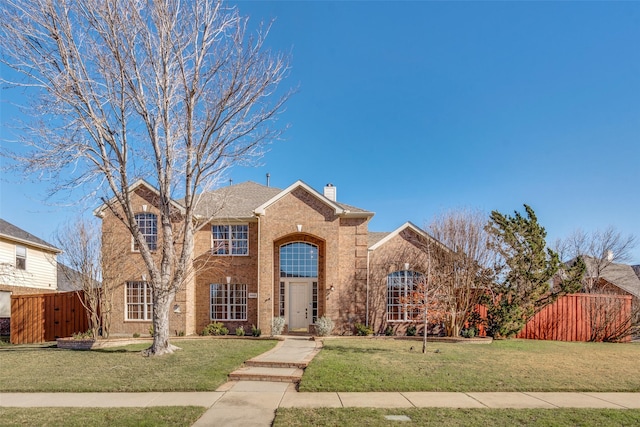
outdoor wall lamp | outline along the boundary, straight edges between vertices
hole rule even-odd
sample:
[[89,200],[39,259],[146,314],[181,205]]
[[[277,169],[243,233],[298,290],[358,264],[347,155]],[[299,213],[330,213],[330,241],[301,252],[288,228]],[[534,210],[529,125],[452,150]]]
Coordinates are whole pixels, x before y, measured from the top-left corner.
[[328,287],[326,294],[326,298],[328,299],[331,293],[335,291],[335,288],[332,284],[329,289]]
[[405,271],[408,271],[410,266],[410,265],[409,263],[405,263],[404,265]]
[[227,276],[226,279],[227,284],[230,284],[231,282],[231,276]]
[[297,224],[297,231],[300,232],[302,231],[302,224]]
[[180,313],[181,311],[180,305],[176,304],[173,307],[174,314],[175,313]]

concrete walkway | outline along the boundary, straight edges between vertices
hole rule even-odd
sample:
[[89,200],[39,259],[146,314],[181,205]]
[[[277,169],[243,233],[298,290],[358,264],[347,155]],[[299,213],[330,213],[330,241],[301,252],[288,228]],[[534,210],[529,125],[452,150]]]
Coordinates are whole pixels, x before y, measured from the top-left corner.
[[[193,426],[270,426],[274,418],[275,410],[280,407],[332,407],[423,408],[436,407],[459,408],[591,408],[640,409],[640,393],[603,393],[595,392],[573,393],[541,392],[510,393],[500,392],[403,392],[361,393],[341,392],[301,393],[296,391],[295,383],[289,382],[290,373],[278,369],[290,369],[293,364],[300,370],[320,351],[315,341],[300,337],[288,337],[271,350],[249,361],[249,367],[239,370],[254,372],[238,381],[230,381],[213,392],[89,393],[0,393],[0,406],[11,407],[140,407],[163,406],[201,406],[209,408]],[[246,380],[254,375],[262,381]]]

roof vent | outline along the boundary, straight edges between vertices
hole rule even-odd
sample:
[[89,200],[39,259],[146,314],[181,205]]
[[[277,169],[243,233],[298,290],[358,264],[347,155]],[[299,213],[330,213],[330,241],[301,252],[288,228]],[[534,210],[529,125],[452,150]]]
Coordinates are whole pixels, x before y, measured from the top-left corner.
[[326,198],[335,202],[337,198],[337,189],[333,184],[329,183],[324,188],[324,195]]

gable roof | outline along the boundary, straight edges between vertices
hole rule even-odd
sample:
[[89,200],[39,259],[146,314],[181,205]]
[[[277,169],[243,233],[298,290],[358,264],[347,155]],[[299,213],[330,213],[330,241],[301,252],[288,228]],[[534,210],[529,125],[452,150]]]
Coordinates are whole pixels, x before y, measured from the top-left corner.
[[[599,274],[601,278],[627,292],[639,298],[640,298],[640,280],[631,266],[624,264],[620,264],[607,261],[606,267],[600,267]],[[598,260],[588,256],[581,256],[586,266],[585,277],[595,277],[598,273]]]
[[49,243],[18,227],[0,218],[0,237],[19,243],[29,245],[55,253],[60,253],[62,251]]
[[[139,179],[129,186],[129,191],[133,192],[139,188],[142,187],[156,194],[160,194],[159,193],[158,189],[143,179]],[[108,209],[108,203],[104,203],[94,210],[93,213],[96,216],[101,218],[105,210]],[[184,206],[177,202],[171,199],[171,204],[177,209],[181,212],[184,212]],[[110,204],[115,201],[117,197],[113,196],[109,201]]]
[[374,214],[365,210],[331,200],[302,181],[299,180],[255,208],[253,212],[257,215],[263,215],[268,207],[292,192],[300,187],[334,210],[336,215],[366,217],[372,217]]
[[452,250],[442,243],[414,224],[408,221],[393,231],[388,233],[376,232],[370,232],[369,243],[369,250],[375,250],[397,236],[406,229],[408,229],[420,236],[435,243],[449,252]]

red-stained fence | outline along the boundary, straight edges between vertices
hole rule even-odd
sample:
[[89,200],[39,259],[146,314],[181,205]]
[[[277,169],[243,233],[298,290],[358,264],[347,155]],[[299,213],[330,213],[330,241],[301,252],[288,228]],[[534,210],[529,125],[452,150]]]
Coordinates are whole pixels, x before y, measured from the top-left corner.
[[544,308],[534,316],[516,337],[520,338],[565,341],[630,341],[630,334],[626,333],[631,328],[631,309],[632,297],[628,295],[590,294],[569,294],[560,298],[552,304]]
[[20,344],[50,341],[63,337],[69,337],[74,333],[87,331],[88,327],[88,320],[86,312],[80,299],[81,295],[76,292],[39,294],[31,295],[11,295],[11,310],[10,339],[12,344]]

